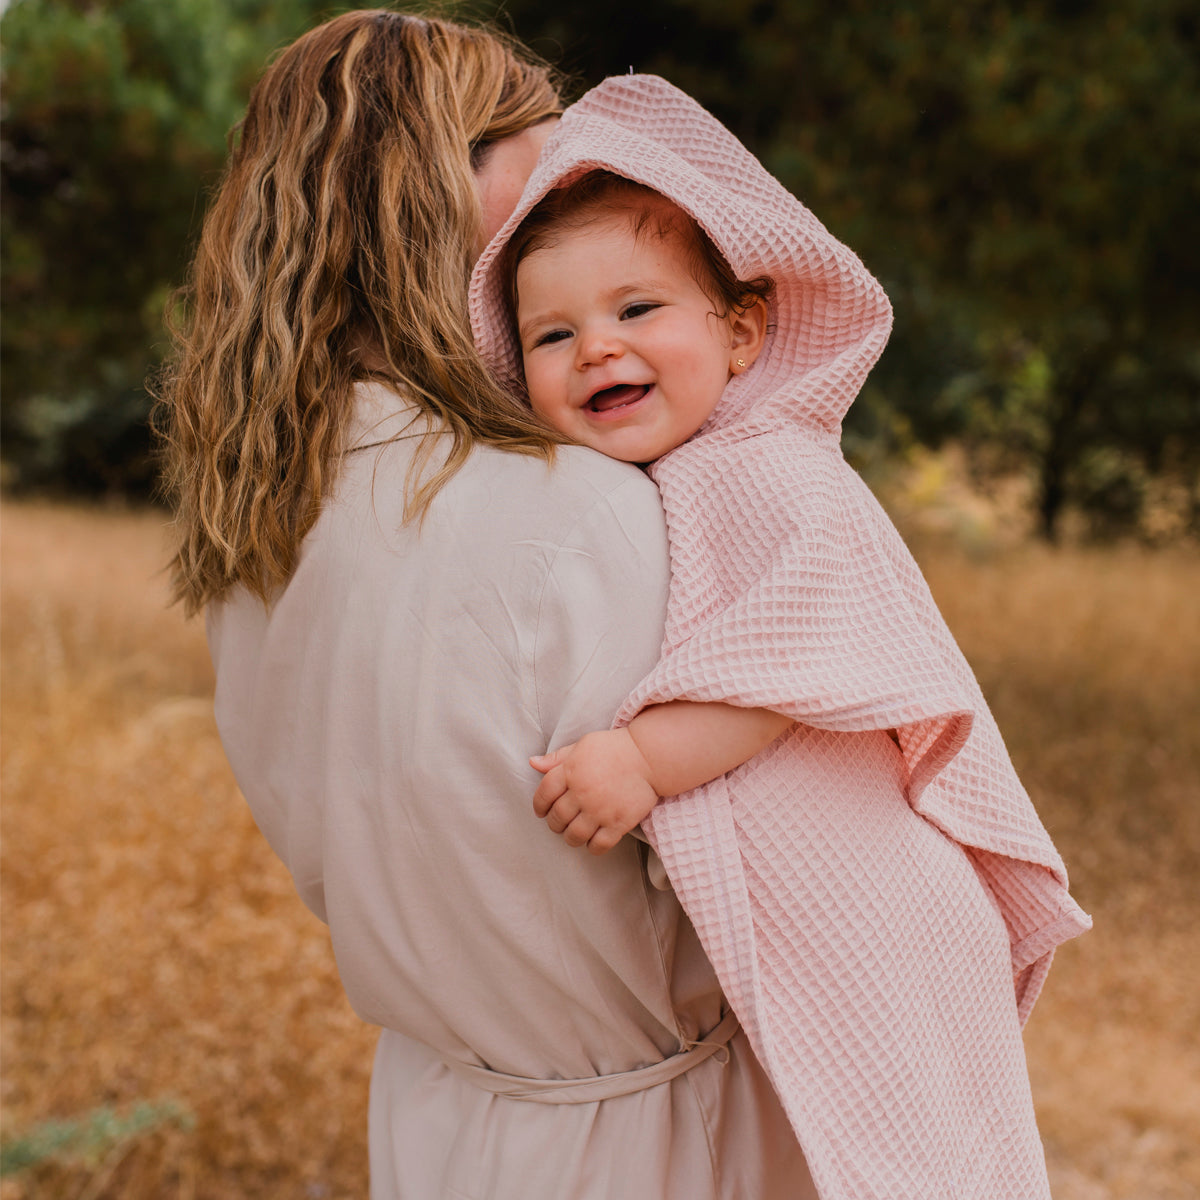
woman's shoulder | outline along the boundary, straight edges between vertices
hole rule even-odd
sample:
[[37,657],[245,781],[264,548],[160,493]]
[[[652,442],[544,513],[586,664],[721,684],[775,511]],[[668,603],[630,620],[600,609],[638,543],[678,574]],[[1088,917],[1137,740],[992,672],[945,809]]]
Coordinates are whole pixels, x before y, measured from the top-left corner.
[[445,502],[456,508],[462,497],[480,493],[494,498],[501,522],[516,521],[545,537],[567,544],[614,538],[634,541],[644,548],[665,538],[665,524],[658,488],[638,467],[608,458],[585,447],[567,445],[556,448],[552,462],[491,447],[478,447],[459,475],[446,488]]
[[[659,489],[639,467],[608,458],[586,447],[571,445],[556,446],[552,460],[480,443],[437,492],[421,525],[427,528],[452,527],[456,537],[472,540],[517,536],[566,544],[574,538],[631,538],[644,545],[655,544],[665,536]],[[337,495],[325,522],[347,520],[368,509],[390,527],[401,525],[410,472],[433,469],[433,460],[421,464],[419,450],[429,427],[417,407],[404,397],[383,384],[358,384],[355,390],[355,412]]]
[[658,489],[644,471],[634,465],[612,459],[584,446],[565,445],[556,447],[551,463],[533,455],[519,454],[488,446],[478,448],[478,456],[489,461],[485,469],[520,477],[523,486],[565,504],[587,506],[601,499],[610,499],[616,504],[661,509]]

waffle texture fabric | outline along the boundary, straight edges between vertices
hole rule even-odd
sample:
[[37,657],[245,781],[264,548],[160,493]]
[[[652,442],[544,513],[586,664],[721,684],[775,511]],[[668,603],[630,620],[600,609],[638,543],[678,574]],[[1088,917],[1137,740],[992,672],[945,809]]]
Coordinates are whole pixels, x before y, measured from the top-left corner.
[[1091,926],[1069,895],[1064,865],[1020,784],[978,685],[894,526],[840,452],[840,422],[889,337],[891,306],[875,278],[721,124],[678,89],[653,76],[608,79],[567,112],[550,140],[514,214],[482,256],[472,281],[471,309],[477,344],[497,374],[521,392],[520,359],[498,257],[508,236],[543,195],[593,169],[607,169],[657,189],[694,217],[744,280],[770,274],[775,283],[767,348],[750,370],[730,381],[714,414],[694,437],[649,467],[666,509],[671,558],[670,597],[662,658],[622,707],[618,724],[648,705],[678,699],[770,707],[796,719],[793,729],[726,777],[659,803],[644,826],[790,1116],[823,1200],[1031,1200],[1049,1195],[1020,1034],[1058,944]]

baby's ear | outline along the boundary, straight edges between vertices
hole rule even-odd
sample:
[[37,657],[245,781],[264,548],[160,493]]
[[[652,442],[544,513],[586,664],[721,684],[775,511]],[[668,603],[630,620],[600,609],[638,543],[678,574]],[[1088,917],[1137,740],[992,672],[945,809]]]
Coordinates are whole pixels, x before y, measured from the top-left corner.
[[757,298],[743,309],[734,309],[728,317],[731,334],[730,361],[730,374],[740,374],[753,365],[763,348],[768,326],[767,302],[761,298]]

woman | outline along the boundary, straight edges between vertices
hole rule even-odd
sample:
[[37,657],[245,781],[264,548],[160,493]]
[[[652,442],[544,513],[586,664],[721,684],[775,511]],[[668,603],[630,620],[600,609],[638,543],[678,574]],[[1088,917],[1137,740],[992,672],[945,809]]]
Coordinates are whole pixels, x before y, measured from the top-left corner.
[[329,927],[343,982],[358,1013],[382,1027],[370,1096],[372,1196],[380,1198],[771,1200],[815,1195],[787,1118],[726,1007],[694,932],[643,844],[629,840],[601,859],[571,849],[532,816],[530,756],[605,723],[658,654],[667,582],[666,542],[655,488],[635,469],[556,441],[491,382],[472,347],[465,298],[471,261],[512,209],[560,104],[547,71],[489,33],[387,12],[352,12],[314,30],[285,51],[256,88],[197,251],[173,372],[164,387],[162,424],[180,521],[175,590],[189,612],[205,607],[217,678],[216,716],[228,755],[261,829],[292,872],[302,899]]

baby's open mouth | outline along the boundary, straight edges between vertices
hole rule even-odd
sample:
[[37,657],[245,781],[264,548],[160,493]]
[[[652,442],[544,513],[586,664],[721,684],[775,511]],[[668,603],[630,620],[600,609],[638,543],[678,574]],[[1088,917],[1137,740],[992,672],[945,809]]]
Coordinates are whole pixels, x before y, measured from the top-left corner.
[[648,394],[651,385],[627,385],[618,385],[599,391],[590,398],[585,407],[596,413],[609,412],[634,403],[642,399]]

